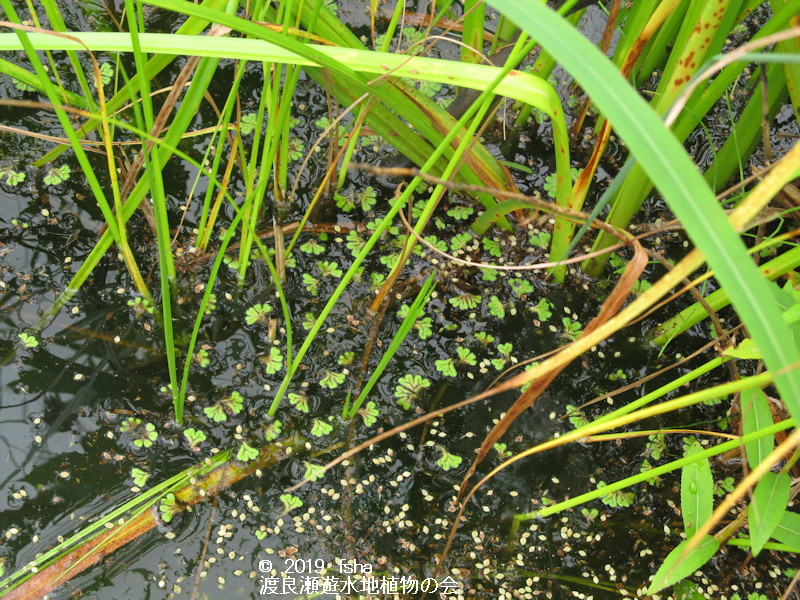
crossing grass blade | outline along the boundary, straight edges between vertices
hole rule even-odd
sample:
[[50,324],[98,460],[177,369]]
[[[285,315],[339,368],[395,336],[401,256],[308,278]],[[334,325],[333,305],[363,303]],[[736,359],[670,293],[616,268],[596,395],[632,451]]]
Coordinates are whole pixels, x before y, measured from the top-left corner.
[[768,284],[749,258],[743,243],[729,223],[715,197],[689,156],[653,110],[621,76],[616,68],[589,41],[546,6],[521,0],[490,0],[490,4],[514,20],[556,58],[586,91],[597,108],[612,124],[682,223],[692,240],[714,270],[721,285],[726,288],[734,306],[763,354],[765,363],[774,376],[776,386],[794,419],[800,418],[800,373],[793,367],[800,363],[800,351],[786,330]]

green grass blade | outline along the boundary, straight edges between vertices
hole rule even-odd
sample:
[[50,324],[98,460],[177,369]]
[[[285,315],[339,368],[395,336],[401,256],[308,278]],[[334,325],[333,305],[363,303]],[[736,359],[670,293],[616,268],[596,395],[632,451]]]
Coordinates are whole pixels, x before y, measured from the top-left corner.
[[490,0],[490,4],[508,15],[539,41],[546,50],[554,55],[590,96],[597,107],[610,121],[683,224],[695,244],[703,253],[721,285],[727,289],[734,305],[763,354],[765,363],[772,373],[777,387],[791,414],[800,420],[800,371],[793,367],[800,363],[800,351],[785,328],[770,289],[749,258],[744,245],[730,225],[716,199],[686,152],[654,111],[621,76],[616,68],[586,39],[545,6],[520,0]]

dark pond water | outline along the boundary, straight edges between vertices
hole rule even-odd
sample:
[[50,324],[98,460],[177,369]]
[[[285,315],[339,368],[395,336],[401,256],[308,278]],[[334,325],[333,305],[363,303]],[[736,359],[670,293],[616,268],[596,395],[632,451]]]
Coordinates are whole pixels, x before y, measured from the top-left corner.
[[[614,443],[573,445],[521,461],[503,471],[472,499],[442,572],[436,564],[453,521],[455,493],[480,441],[516,396],[505,394],[441,417],[371,447],[283,500],[287,488],[302,479],[309,463],[322,464],[381,431],[484,390],[506,368],[560,346],[595,314],[608,290],[572,275],[567,286],[555,287],[533,272],[505,275],[449,264],[427,250],[411,259],[402,293],[381,322],[374,350],[361,367],[371,324],[366,310],[397,252],[403,225],[399,220],[325,323],[329,329],[314,342],[278,412],[283,434],[295,433],[305,441],[289,457],[161,524],[73,579],[50,598],[218,598],[313,597],[326,590],[303,581],[351,582],[343,597],[363,596],[370,571],[385,587],[371,590],[378,597],[413,578],[454,584],[453,597],[637,598],[665,555],[680,539],[678,474],[633,490],[620,507],[597,501],[555,517],[527,522],[518,536],[508,538],[511,517],[639,472],[646,459],[655,464],[681,456],[681,439],[667,439],[658,460],[646,438]],[[206,435],[194,448],[173,420],[161,332],[153,317],[136,309],[132,282],[115,254],[106,256],[86,284],[41,333],[34,330],[96,242],[102,221],[75,163],[67,154],[57,163],[73,170],[66,182],[46,183],[48,167],[34,168],[31,163],[50,148],[45,142],[0,133],[0,166],[12,165],[27,176],[19,186],[0,182],[0,560],[7,576],[70,535],[157,483],[225,449],[265,444],[266,415],[285,372],[286,323],[248,322],[248,309],[269,302],[279,315],[274,285],[263,261],[255,260],[242,286],[227,266],[215,286],[216,306],[201,330],[202,351],[190,379],[185,425]],[[501,462],[503,452],[515,453],[572,428],[564,409],[614,390],[700,347],[705,336],[699,328],[662,356],[644,340],[657,316],[605,343],[565,370],[535,406],[519,419],[478,471],[484,474]],[[305,335],[302,323],[319,312],[374,222],[385,214],[396,185],[355,171],[341,190],[350,197],[372,185],[374,199],[301,236],[284,287],[294,323],[295,348]],[[472,237],[460,213],[473,207],[468,199],[451,194],[429,231],[451,250],[459,245],[473,260],[540,261],[542,230],[533,225],[512,234],[495,232],[486,243]],[[187,336],[214,257],[190,254],[197,210],[179,211],[194,176],[190,166],[170,164],[171,224],[181,224],[179,269],[180,303],[175,325],[178,337]],[[761,590],[768,595],[785,584],[782,566],[767,559],[745,562],[745,553],[730,549],[704,568],[700,582],[711,594]],[[349,392],[374,370],[428,273],[437,273],[438,284],[415,330],[404,342],[369,397],[375,411],[345,422],[341,417]],[[514,159],[533,170],[518,181],[522,189],[542,189],[551,170],[547,125],[533,123]],[[314,123],[328,112],[323,90],[301,77],[296,102],[306,107],[293,133],[307,150],[322,130]],[[290,178],[301,177],[300,192],[286,223],[301,217],[325,168],[324,152],[300,175],[298,160],[290,166]],[[130,232],[144,275],[154,281],[157,256],[147,226],[135,219]],[[34,109],[6,113],[10,120],[42,133],[59,134],[52,114]],[[680,412],[669,424],[685,428],[726,418],[725,405]],[[590,417],[653,390],[670,378],[668,374],[586,409]],[[213,407],[239,393],[243,408],[217,423]],[[363,144],[357,160],[378,163],[389,149]],[[684,251],[682,238],[665,236],[664,249],[675,259]],[[343,8],[355,28],[366,26],[358,3]],[[697,383],[704,387],[723,381],[728,374],[712,372]],[[11,81],[2,80],[0,97],[21,97]],[[414,381],[419,392],[414,398],[402,395],[402,382]],[[135,443],[148,425],[155,435],[151,445]],[[222,62],[218,80],[229,81],[233,65]],[[36,334],[38,346],[26,349],[20,334]],[[260,68],[251,67],[252,93],[260,87]],[[446,375],[436,363],[450,359],[457,375]],[[648,218],[669,215],[654,201]],[[211,115],[199,114],[196,128],[206,126]],[[271,568],[288,574],[273,584]],[[699,359],[681,367],[681,373],[703,362]]]

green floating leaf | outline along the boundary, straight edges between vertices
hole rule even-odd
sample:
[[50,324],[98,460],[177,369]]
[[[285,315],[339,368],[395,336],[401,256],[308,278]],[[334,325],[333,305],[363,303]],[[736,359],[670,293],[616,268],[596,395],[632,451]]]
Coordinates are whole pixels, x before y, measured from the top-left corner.
[[26,333],[22,333],[18,335],[18,336],[21,341],[26,348],[33,348],[38,347],[39,343],[36,337]]
[[508,285],[512,288],[512,292],[518,297],[520,298],[525,295],[532,293],[534,290],[533,285],[528,281],[519,277],[515,277],[508,280]]
[[291,404],[300,411],[304,413],[309,413],[309,402],[308,398],[305,394],[289,393],[288,397]]
[[321,437],[330,433],[333,429],[332,425],[324,422],[318,419],[315,419],[312,426],[311,433],[313,435],[316,437]]
[[449,359],[437,360],[435,362],[435,368],[445,376],[455,377],[457,373],[455,367],[453,358],[447,358]]
[[552,315],[552,310],[553,306],[547,299],[543,298],[535,305],[529,309],[537,315],[539,320],[544,321],[548,320]]
[[320,465],[315,464],[306,462],[306,471],[304,475],[304,479],[311,481],[316,481],[324,475],[325,471],[324,467]]
[[279,420],[275,420],[274,422],[270,424],[263,427],[264,437],[266,441],[272,441],[276,439],[281,434],[282,425]]
[[463,459],[459,456],[452,454],[441,448],[440,449],[442,452],[442,456],[437,461],[437,465],[439,465],[443,470],[448,471],[455,468],[458,468],[462,462]]
[[790,495],[791,481],[790,476],[786,473],[779,474],[771,472],[767,472],[758,483],[754,490],[749,512],[751,547],[752,555],[756,557],[770,538],[786,512]]
[[[714,483],[710,465],[708,459],[702,459],[697,462],[689,464],[683,467],[681,477],[681,508],[686,535],[690,538],[696,533],[700,525],[711,517],[713,510],[713,497]],[[686,448],[685,456],[690,457],[703,451],[702,447],[695,441]]]
[[165,523],[169,523],[173,518],[176,511],[177,513],[178,505],[174,493],[169,493],[164,496],[159,506],[161,514],[162,519]]
[[470,310],[475,308],[480,305],[481,300],[481,296],[476,294],[462,294],[448,299],[449,303],[454,307],[466,310]]
[[428,388],[431,384],[429,380],[419,375],[409,374],[400,378],[394,392],[398,405],[407,410],[411,409],[411,404],[419,398],[424,389]]
[[65,164],[60,167],[51,167],[43,179],[44,183],[48,185],[57,185],[67,180],[71,173],[71,168]]
[[505,318],[505,309],[503,304],[496,295],[490,297],[488,304],[489,311],[491,315],[501,319]]
[[346,377],[344,373],[339,373],[328,370],[324,370],[324,374],[322,378],[319,383],[323,387],[331,389],[334,389],[343,383],[344,383]]
[[720,543],[710,535],[705,535],[699,545],[684,556],[684,551],[691,540],[684,541],[671,551],[657,572],[652,583],[645,594],[649,595],[654,594],[692,574],[706,563],[717,551]]
[[265,366],[266,374],[271,375],[280,371],[283,366],[283,356],[279,349],[273,346],[271,347],[268,355],[260,359]]
[[365,426],[368,427],[372,425],[376,422],[379,415],[379,412],[374,401],[369,401],[366,405],[359,410],[358,413],[360,415]]
[[202,430],[198,430],[194,428],[189,428],[184,431],[184,435],[187,439],[191,447],[194,448],[198,447],[200,443],[201,443],[207,439],[206,434]]
[[292,494],[287,493],[280,496],[280,500],[281,500],[284,506],[284,514],[288,514],[291,510],[302,507],[303,503],[301,499],[296,496]]
[[131,471],[131,475],[134,482],[136,486],[143,487],[146,483],[150,476],[150,474],[143,470],[135,467]]
[[239,448],[236,455],[236,460],[243,462],[248,462],[255,459],[258,455],[258,450],[248,445],[247,443],[243,442]]

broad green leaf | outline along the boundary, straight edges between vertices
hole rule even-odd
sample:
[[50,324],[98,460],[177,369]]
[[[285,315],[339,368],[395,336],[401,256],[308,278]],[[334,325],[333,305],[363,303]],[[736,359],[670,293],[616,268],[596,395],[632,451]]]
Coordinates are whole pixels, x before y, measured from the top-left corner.
[[[774,424],[768,399],[762,390],[757,388],[742,390],[741,397],[742,427],[744,436]],[[755,469],[772,451],[774,446],[774,438],[770,435],[745,444],[748,463],[751,469]]]
[[690,540],[685,540],[670,552],[657,572],[652,583],[645,594],[649,595],[654,594],[692,574],[701,567],[715,554],[719,547],[718,541],[710,535],[706,535],[698,546],[684,556],[684,551]]
[[792,547],[800,549],[800,514],[786,511],[783,515],[781,520],[773,532],[773,537],[782,543]]
[[789,499],[791,483],[789,475],[785,473],[779,474],[768,472],[762,478],[756,486],[753,492],[753,496],[749,511],[750,533],[753,557],[759,554],[765,543],[769,540],[785,513]]
[[[711,517],[713,510],[713,492],[714,486],[712,473],[708,459],[703,459],[687,465],[682,469],[681,480],[681,508],[686,535],[690,538],[695,534],[699,526]],[[686,451],[686,457],[702,452],[702,448],[696,441]]]
[[751,338],[745,338],[734,348],[727,349],[723,354],[734,358],[756,360],[761,359],[761,355]]

